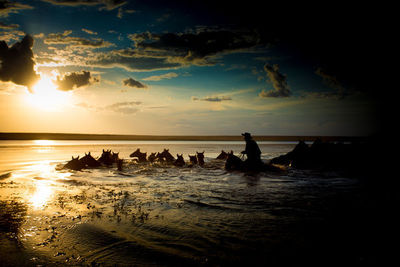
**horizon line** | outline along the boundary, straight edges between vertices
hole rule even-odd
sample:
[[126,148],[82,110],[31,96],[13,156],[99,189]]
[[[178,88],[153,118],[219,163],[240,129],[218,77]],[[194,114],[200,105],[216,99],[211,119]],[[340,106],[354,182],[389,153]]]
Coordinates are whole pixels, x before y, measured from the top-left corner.
[[[239,141],[243,140],[243,135],[138,135],[116,134],[94,134],[72,133],[59,133],[37,132],[0,132],[0,140],[98,140],[143,141]],[[362,140],[367,138],[370,136],[345,136],[311,135],[253,135],[253,138],[258,141],[313,141],[319,138],[324,141],[349,141]]]

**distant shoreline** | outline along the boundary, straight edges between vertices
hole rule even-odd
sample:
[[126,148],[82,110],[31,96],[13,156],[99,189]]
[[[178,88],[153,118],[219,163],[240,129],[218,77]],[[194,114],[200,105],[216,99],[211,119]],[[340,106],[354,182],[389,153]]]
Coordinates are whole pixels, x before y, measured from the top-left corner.
[[[208,136],[204,135],[192,136],[181,136],[177,135],[173,136],[149,135],[128,135],[106,134],[82,134],[60,133],[13,133],[9,132],[3,133],[0,132],[0,140],[110,140],[133,141],[240,141],[244,138],[240,135],[232,136],[234,135],[222,136],[212,135]],[[256,136],[258,135],[252,137],[258,141],[297,141],[301,140],[306,141],[313,141],[318,138],[322,139],[324,141],[362,141],[367,139],[369,137],[363,136]]]

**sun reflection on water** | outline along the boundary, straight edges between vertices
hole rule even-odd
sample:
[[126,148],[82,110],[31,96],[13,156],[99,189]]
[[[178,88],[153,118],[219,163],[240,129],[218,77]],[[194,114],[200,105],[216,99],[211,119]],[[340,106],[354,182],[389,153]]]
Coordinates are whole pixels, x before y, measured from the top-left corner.
[[34,208],[39,209],[44,207],[51,197],[53,193],[53,189],[51,185],[48,181],[40,181],[40,180],[35,182],[36,187],[36,191],[35,192],[32,196],[29,201],[32,205]]
[[52,140],[34,140],[35,145],[46,146],[54,145],[55,142]]
[[68,172],[66,173],[61,173],[56,171],[54,166],[50,161],[46,160],[44,161],[40,161],[35,164],[31,165],[29,170],[34,177],[32,177],[33,184],[34,188],[34,193],[29,198],[28,202],[31,203],[32,207],[36,209],[44,208],[47,203],[51,200],[55,193],[56,184],[57,180],[66,179],[72,174]]

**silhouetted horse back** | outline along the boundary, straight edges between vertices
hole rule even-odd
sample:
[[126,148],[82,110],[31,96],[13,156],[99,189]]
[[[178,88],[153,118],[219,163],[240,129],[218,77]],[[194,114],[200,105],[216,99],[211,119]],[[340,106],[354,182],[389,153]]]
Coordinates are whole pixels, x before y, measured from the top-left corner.
[[221,150],[221,152],[217,157],[217,158],[215,159],[226,160],[228,156],[228,152],[227,154],[224,150]]
[[177,158],[174,163],[175,166],[179,167],[183,167],[185,164],[185,162],[183,158],[183,154],[179,155],[180,154],[177,154]]
[[95,159],[91,156],[90,151],[87,155],[85,152],[85,156],[80,159],[80,160],[85,166],[90,167],[97,167],[101,166],[101,163]]
[[114,157],[111,153],[111,150],[104,150],[104,148],[101,156],[98,160],[100,162],[106,165],[112,165],[115,161],[114,162]]
[[171,163],[175,161],[175,158],[170,154],[169,149],[164,149],[163,152],[157,154],[157,158],[159,161],[164,162]]
[[357,173],[365,169],[365,165],[368,161],[369,153],[368,146],[355,143],[346,144],[340,143],[324,142],[320,139],[316,139],[311,146],[307,145],[304,141],[300,141],[293,150],[284,155],[272,159],[271,163],[284,165],[299,169],[309,169],[325,171],[339,171],[344,173],[357,175]]
[[147,159],[147,152],[144,153],[140,152],[140,148],[137,149],[137,150],[130,154],[130,157],[136,157],[138,158],[138,162],[145,162],[147,161],[146,157]]
[[148,158],[149,163],[150,162],[152,162],[156,161],[157,158],[156,153],[151,153]]
[[272,172],[281,173],[285,171],[284,169],[278,167],[271,164],[263,163],[262,161],[258,162],[253,162],[243,161],[238,157],[234,155],[233,151],[231,151],[231,152],[227,154],[227,159],[225,163],[225,169],[228,171],[232,171],[253,172]]
[[77,170],[78,171],[84,168],[85,168],[85,164],[80,161],[79,156],[76,158],[72,157],[72,161],[71,159],[66,165],[64,165],[63,169]]
[[234,155],[233,151],[229,152],[231,153],[227,153],[227,156],[225,164],[225,169],[228,171],[238,171],[242,170],[243,166],[243,161],[238,157]]
[[197,152],[196,150],[196,154],[197,160],[200,166],[203,166],[204,164],[204,152],[206,151],[201,152]]

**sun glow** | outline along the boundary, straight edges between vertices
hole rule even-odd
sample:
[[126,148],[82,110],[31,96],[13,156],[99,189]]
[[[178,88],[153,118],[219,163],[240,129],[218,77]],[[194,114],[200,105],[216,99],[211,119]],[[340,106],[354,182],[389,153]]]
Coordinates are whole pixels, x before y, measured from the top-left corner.
[[58,90],[56,85],[52,77],[45,75],[41,75],[41,79],[34,85],[33,89],[33,93],[27,94],[27,100],[29,104],[39,109],[46,111],[56,111],[62,109],[68,102],[70,97],[70,93]]

